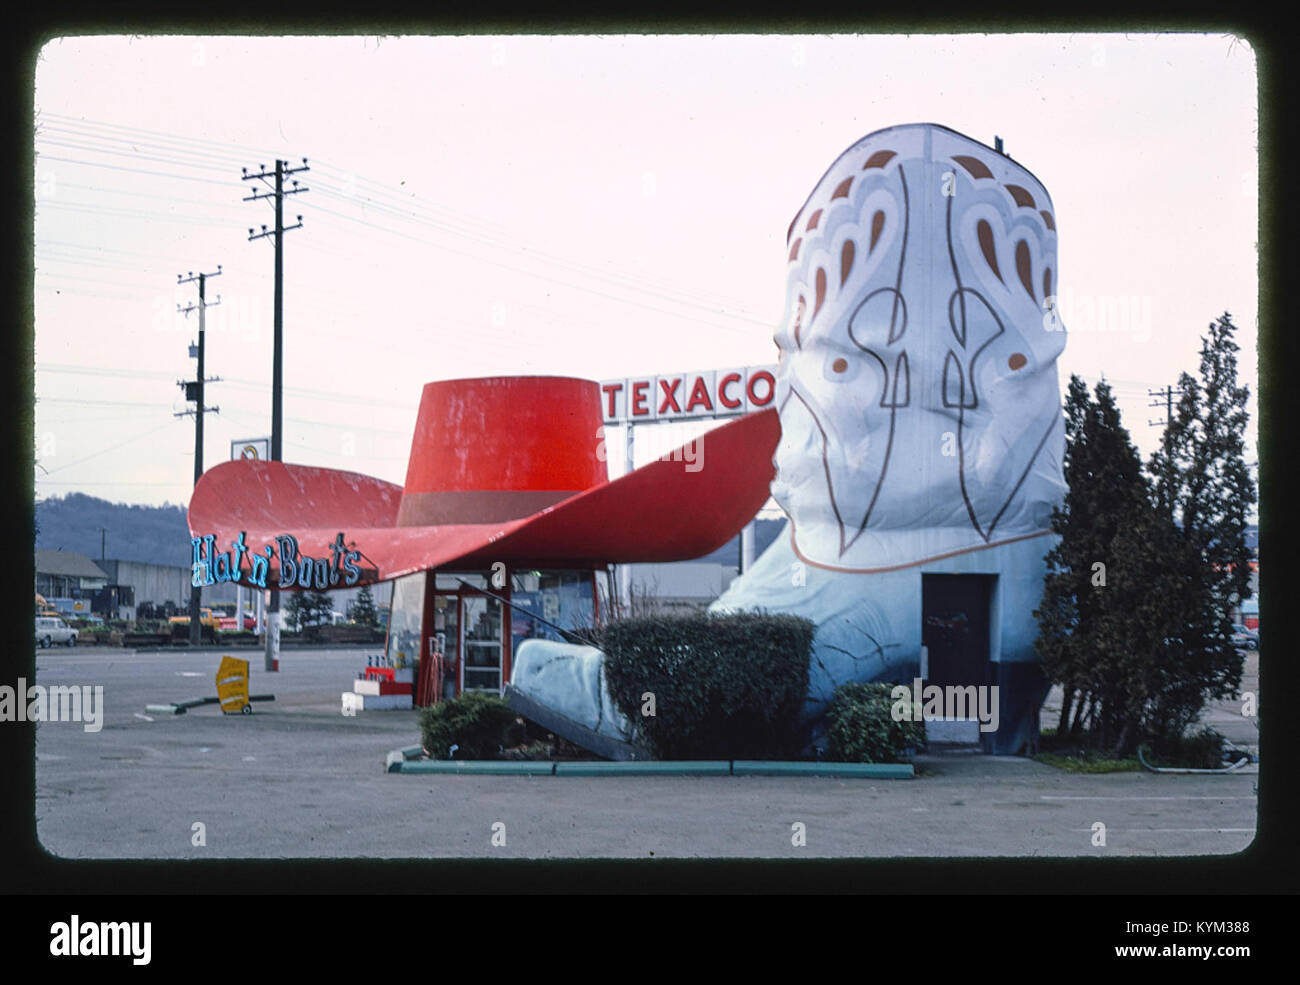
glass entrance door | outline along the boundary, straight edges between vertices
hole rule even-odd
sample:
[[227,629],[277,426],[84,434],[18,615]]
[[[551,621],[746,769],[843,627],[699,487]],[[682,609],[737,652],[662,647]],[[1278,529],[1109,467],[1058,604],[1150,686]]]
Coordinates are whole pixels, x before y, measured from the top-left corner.
[[458,682],[458,671],[461,652],[460,639],[459,599],[458,595],[438,594],[434,596],[434,616],[433,635],[429,642],[430,652],[442,653],[444,673],[441,697],[448,699],[456,697]]
[[502,617],[500,601],[486,596],[463,594],[461,600],[463,618],[461,624],[463,633],[461,690],[488,690],[498,693],[502,691]]

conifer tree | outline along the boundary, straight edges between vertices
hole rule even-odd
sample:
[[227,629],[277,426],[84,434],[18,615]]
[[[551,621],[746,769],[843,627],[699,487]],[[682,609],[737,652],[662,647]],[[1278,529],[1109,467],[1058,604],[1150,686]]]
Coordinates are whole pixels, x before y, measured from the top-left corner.
[[307,612],[303,592],[289,592],[283,608],[284,621],[293,632],[300,632],[306,621]]
[[370,585],[362,587],[356,598],[349,607],[348,615],[351,620],[359,624],[372,627],[378,625],[378,609]]
[[[1244,457],[1249,389],[1237,382],[1236,331],[1227,312],[1210,325],[1202,343],[1198,378],[1184,372],[1179,381],[1181,396],[1166,430],[1161,449],[1151,457],[1148,468],[1155,481],[1157,505],[1178,526],[1192,553],[1186,575],[1197,582],[1201,604],[1188,614],[1184,633],[1188,676],[1196,681],[1205,698],[1231,696],[1240,685],[1241,660],[1231,642],[1230,609],[1250,596],[1250,552],[1244,535],[1256,497],[1256,488]],[[1187,717],[1171,708],[1168,713],[1175,718]]]
[[326,592],[315,590],[302,593],[305,597],[303,602],[304,614],[304,625],[312,626],[329,624],[333,610],[333,604],[332,597]]
[[1095,389],[1095,401],[1090,399],[1085,382],[1073,375],[1067,391],[1065,473],[1068,489],[1063,506],[1053,513],[1053,529],[1060,539],[1046,558],[1048,567],[1043,599],[1036,613],[1041,631],[1036,645],[1048,677],[1062,684],[1065,694],[1058,733],[1082,737],[1085,731],[1112,732],[1123,701],[1117,695],[1124,657],[1112,608],[1119,603],[1113,581],[1115,542],[1121,532],[1137,523],[1148,506],[1148,492],[1138,455],[1122,425],[1109,385],[1102,380]]
[[1256,490],[1243,457],[1248,389],[1237,384],[1234,327],[1225,313],[1203,341],[1199,379],[1183,373],[1179,383],[1182,394],[1159,451],[1149,460],[1146,476],[1106,383],[1099,383],[1091,400],[1082,381],[1073,376],[1067,393],[1065,474],[1069,488],[1063,506],[1054,513],[1053,528],[1060,538],[1047,557],[1048,571],[1042,603],[1035,613],[1040,625],[1037,646],[1047,675],[1065,688],[1059,733],[1118,755],[1131,754],[1141,742],[1169,743],[1185,734],[1209,699],[1234,695],[1240,683],[1241,659],[1230,643],[1229,606],[1249,596],[1249,554],[1244,534]]

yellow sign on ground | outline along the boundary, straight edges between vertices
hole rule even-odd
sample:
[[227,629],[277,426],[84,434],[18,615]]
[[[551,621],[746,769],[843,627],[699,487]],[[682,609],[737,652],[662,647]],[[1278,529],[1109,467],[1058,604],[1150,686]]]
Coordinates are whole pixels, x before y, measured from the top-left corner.
[[234,658],[224,654],[216,675],[216,683],[219,701],[223,712],[248,714],[252,712],[249,700],[249,664],[247,660]]

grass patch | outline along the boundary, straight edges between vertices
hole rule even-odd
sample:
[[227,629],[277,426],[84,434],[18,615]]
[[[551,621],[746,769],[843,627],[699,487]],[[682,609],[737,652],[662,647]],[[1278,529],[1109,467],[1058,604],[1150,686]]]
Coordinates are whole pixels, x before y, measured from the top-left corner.
[[1058,737],[1054,728],[1044,728],[1040,734],[1040,752],[1030,757],[1035,761],[1069,772],[1090,774],[1135,771],[1144,769],[1136,756],[1119,759],[1114,759],[1078,744],[1077,740]]
[[[1058,737],[1054,728],[1042,729],[1040,740],[1040,753],[1032,757],[1036,761],[1070,772],[1081,773],[1101,773],[1143,770],[1137,755],[1116,760],[1079,743],[1078,739],[1072,740]],[[1223,767],[1223,739],[1214,729],[1204,728],[1198,732],[1167,741],[1154,747],[1144,743],[1147,762],[1154,767],[1213,769]]]
[[1090,774],[1133,771],[1142,771],[1142,766],[1136,757],[1117,759],[1106,758],[1086,751],[1071,755],[1049,752],[1041,752],[1031,757],[1035,761],[1069,772]]

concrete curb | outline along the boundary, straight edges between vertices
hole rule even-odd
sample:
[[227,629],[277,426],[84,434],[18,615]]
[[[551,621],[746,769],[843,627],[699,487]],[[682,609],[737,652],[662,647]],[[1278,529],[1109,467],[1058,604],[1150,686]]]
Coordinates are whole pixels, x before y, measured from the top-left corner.
[[390,751],[386,756],[386,772],[396,772],[401,771],[401,765],[405,763],[408,758],[412,759],[421,755],[423,751],[422,746],[412,746]]
[[912,763],[888,764],[832,762],[782,762],[760,761],[732,761],[732,776],[806,776],[883,779],[910,779],[916,777]]
[[422,755],[422,748],[415,746],[389,751],[385,761],[385,771],[391,773],[557,776],[582,777],[605,776],[796,776],[876,779],[911,779],[915,777],[913,764],[881,764],[751,761],[528,761],[422,760],[412,758]]
[[449,760],[445,761],[424,760],[411,762],[390,763],[387,772],[453,774],[508,775],[554,775],[557,763],[530,761],[461,761]]
[[727,761],[572,761],[557,763],[556,776],[626,776],[669,775],[726,776],[731,775],[731,763]]

